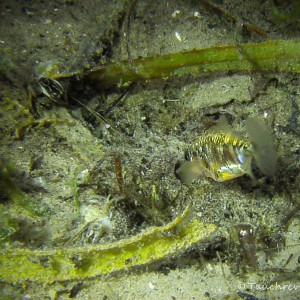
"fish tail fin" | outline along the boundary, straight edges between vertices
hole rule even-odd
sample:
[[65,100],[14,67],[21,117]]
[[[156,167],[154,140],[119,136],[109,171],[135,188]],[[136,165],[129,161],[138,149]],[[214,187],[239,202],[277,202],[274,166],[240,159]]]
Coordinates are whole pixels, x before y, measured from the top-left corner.
[[254,148],[254,156],[256,161],[259,168],[265,175],[272,176],[276,173],[277,158],[277,154],[275,149],[272,135],[270,131],[262,120],[257,118],[248,118],[246,122],[246,128],[250,138],[250,140]]
[[203,173],[203,168],[200,163],[199,161],[195,160],[193,161],[186,161],[182,163],[179,163],[175,165],[175,176],[182,182],[187,185],[189,185]]

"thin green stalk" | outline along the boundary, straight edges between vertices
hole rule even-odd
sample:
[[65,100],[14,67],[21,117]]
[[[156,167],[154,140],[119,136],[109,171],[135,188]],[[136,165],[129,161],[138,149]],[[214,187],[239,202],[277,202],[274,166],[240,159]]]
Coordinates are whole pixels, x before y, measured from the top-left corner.
[[126,84],[133,81],[144,80],[159,78],[168,78],[171,76],[177,76],[189,74],[195,75],[215,71],[264,71],[289,72],[300,73],[300,39],[292,39],[290,40],[270,40],[262,43],[220,46],[171,54],[168,54],[155,57],[138,58],[131,61],[113,62],[98,67],[91,70],[86,74],[87,78],[100,84],[103,86],[115,84]]

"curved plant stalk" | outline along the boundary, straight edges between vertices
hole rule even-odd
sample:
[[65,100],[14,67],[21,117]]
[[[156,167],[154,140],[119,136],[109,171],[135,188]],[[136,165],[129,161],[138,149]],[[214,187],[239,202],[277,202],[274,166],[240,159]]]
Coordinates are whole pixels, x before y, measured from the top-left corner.
[[51,283],[55,281],[61,281],[86,278],[110,273],[122,270],[127,270],[135,266],[141,266],[179,253],[195,243],[203,241],[207,239],[217,230],[217,226],[213,224],[205,224],[195,220],[187,223],[183,222],[188,218],[189,206],[183,213],[165,226],[152,228],[133,237],[108,244],[82,247],[50,250],[43,251],[41,250],[35,251],[27,249],[20,249],[0,250],[0,279],[8,282],[15,283],[28,280],[46,283]]

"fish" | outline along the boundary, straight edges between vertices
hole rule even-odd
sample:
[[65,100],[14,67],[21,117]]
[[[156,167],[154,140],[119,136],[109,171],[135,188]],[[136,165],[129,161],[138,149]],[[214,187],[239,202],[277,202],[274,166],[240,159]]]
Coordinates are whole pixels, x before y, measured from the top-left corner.
[[185,161],[175,165],[175,176],[184,184],[189,185],[196,179],[201,176],[207,177],[219,182],[228,181],[247,174],[253,179],[255,179],[252,170],[252,162],[254,158],[258,167],[263,174],[267,176],[274,176],[277,168],[277,155],[272,134],[264,121],[256,117],[249,117],[246,121],[246,132],[250,138],[243,138],[233,131],[225,116],[222,116],[217,125],[213,127],[200,137],[185,150]]

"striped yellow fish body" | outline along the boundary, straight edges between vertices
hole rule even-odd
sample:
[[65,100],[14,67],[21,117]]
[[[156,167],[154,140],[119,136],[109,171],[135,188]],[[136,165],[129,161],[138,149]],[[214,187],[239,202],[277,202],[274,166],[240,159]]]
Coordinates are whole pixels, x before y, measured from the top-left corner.
[[186,161],[190,161],[194,164],[194,168],[198,169],[199,174],[213,179],[220,182],[226,181],[247,174],[252,175],[251,170],[251,162],[254,153],[254,149],[251,143],[247,141],[239,139],[229,134],[208,134],[199,138],[192,146],[188,148],[185,154]]
[[274,175],[276,167],[277,155],[273,144],[273,140],[271,134],[265,125],[264,122],[256,118],[251,118],[247,120],[246,126],[250,139],[249,141],[241,138],[232,131],[225,117],[220,120],[218,125],[216,126],[206,134],[198,138],[185,152],[185,162],[180,164],[175,171],[175,175],[184,183],[189,184],[199,176],[209,177],[219,182],[230,180],[247,174],[253,178],[251,167],[251,163],[254,156],[260,170],[266,175]]

